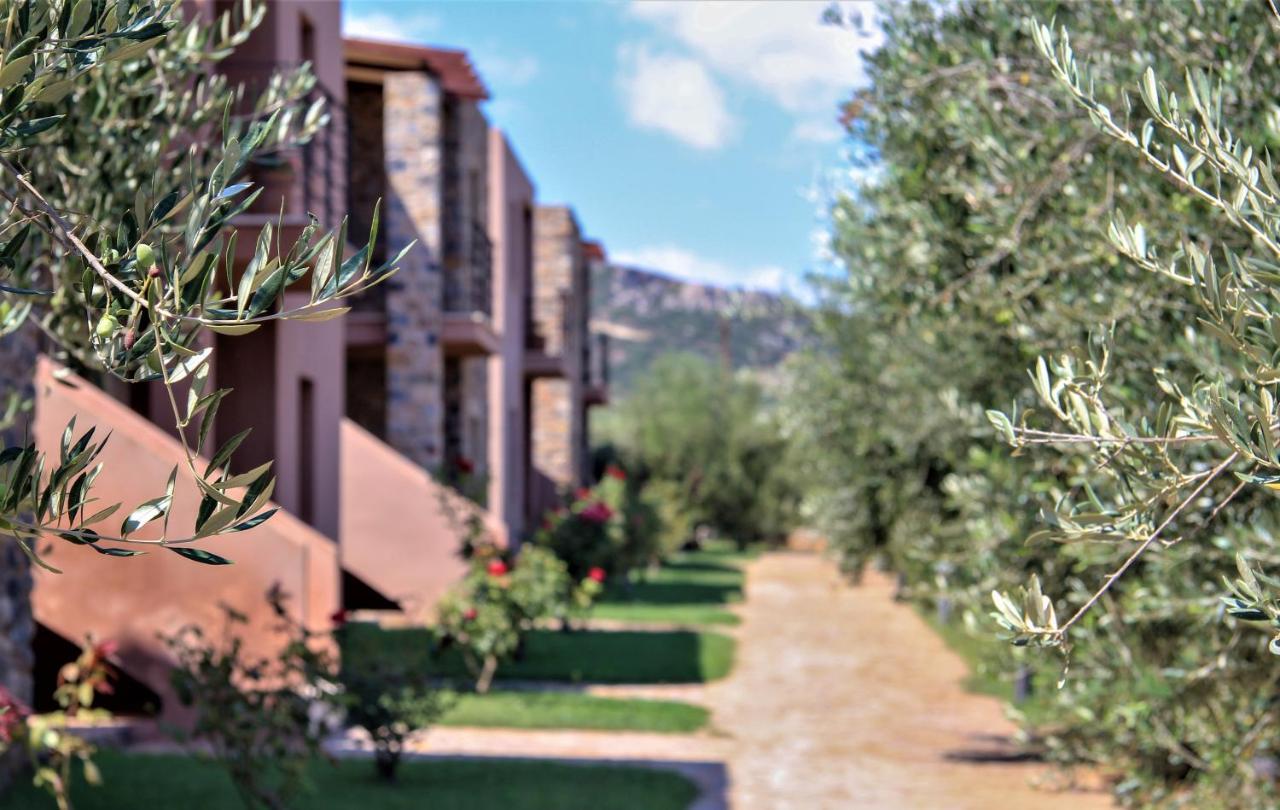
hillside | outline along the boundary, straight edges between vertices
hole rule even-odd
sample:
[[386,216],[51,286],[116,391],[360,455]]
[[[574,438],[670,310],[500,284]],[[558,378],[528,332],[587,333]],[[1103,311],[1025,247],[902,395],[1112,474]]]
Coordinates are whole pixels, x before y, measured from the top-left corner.
[[769,369],[808,341],[807,322],[799,308],[787,298],[765,292],[725,288],[686,281],[638,268],[610,264],[598,265],[592,277],[592,330],[609,334],[612,387],[621,394],[655,357],[667,352],[691,351],[713,359],[723,358],[725,341],[734,368]]

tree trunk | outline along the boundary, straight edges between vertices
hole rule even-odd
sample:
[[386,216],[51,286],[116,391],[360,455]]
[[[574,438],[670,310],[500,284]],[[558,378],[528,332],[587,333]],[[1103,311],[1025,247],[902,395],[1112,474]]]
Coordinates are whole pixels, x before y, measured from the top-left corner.
[[490,655],[486,657],[476,683],[476,692],[479,694],[484,694],[488,692],[497,669],[498,661],[495,656]]

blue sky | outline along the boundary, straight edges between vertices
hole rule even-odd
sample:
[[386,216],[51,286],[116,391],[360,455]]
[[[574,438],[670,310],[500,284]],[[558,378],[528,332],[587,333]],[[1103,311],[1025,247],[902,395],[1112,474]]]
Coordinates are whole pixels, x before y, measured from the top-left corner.
[[842,134],[834,122],[836,104],[862,80],[859,52],[869,41],[848,30],[819,24],[825,2],[411,2],[407,0],[345,0],[344,29],[351,34],[467,49],[494,97],[486,106],[491,121],[506,130],[536,184],[541,201],[573,204],[587,235],[602,240],[613,258],[675,275],[732,285],[794,289],[819,258],[824,204],[845,165]]

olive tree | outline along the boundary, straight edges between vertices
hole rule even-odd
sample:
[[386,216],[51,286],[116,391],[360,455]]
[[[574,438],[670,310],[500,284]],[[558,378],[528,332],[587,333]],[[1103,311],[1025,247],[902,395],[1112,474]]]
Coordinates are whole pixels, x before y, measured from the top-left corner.
[[[28,323],[39,329],[60,355],[97,374],[131,382],[158,381],[164,385],[201,505],[194,526],[172,531],[167,522],[180,469],[175,468],[163,493],[139,505],[103,504],[93,497],[94,480],[113,473],[97,462],[106,438],[68,425],[57,450],[21,443],[0,449],[0,525],[41,566],[37,539],[53,536],[117,558],[161,549],[206,564],[229,562],[199,547],[201,539],[252,528],[269,518],[274,479],[269,465],[237,471],[231,461],[243,433],[214,448],[209,442],[210,426],[227,391],[210,384],[211,333],[241,336],[274,319],[325,320],[345,313],[341,300],[366,290],[392,273],[399,257],[372,267],[368,247],[346,257],[346,224],[327,231],[314,217],[293,242],[281,244],[281,227],[263,226],[248,264],[237,266],[235,219],[262,193],[246,176],[252,161],[306,141],[329,122],[323,103],[306,101],[314,80],[307,67],[275,77],[254,99],[213,69],[260,22],[264,9],[248,0],[210,26],[181,20],[179,3],[124,0],[9,0],[0,4],[0,197],[5,205],[0,234],[0,334],[16,334]],[[158,520],[164,524],[161,537],[141,539],[137,530]],[[308,292],[304,303],[286,302],[285,290]]]

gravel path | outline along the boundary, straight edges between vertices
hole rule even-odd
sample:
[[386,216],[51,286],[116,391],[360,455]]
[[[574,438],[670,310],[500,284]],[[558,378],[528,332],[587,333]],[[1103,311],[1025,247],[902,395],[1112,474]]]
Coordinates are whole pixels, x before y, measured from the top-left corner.
[[730,806],[735,810],[773,810],[826,808],[960,810],[1006,807],[1024,810],[1098,810],[1112,806],[1104,794],[1037,790],[1032,783],[1047,776],[1043,765],[974,761],[973,755],[1009,753],[999,738],[1014,732],[996,700],[970,694],[961,685],[966,673],[964,665],[908,606],[892,602],[892,584],[872,574],[860,587],[845,586],[830,563],[814,554],[778,553],[765,555],[749,567],[738,663],[729,679],[707,690],[715,725],[730,737]]

